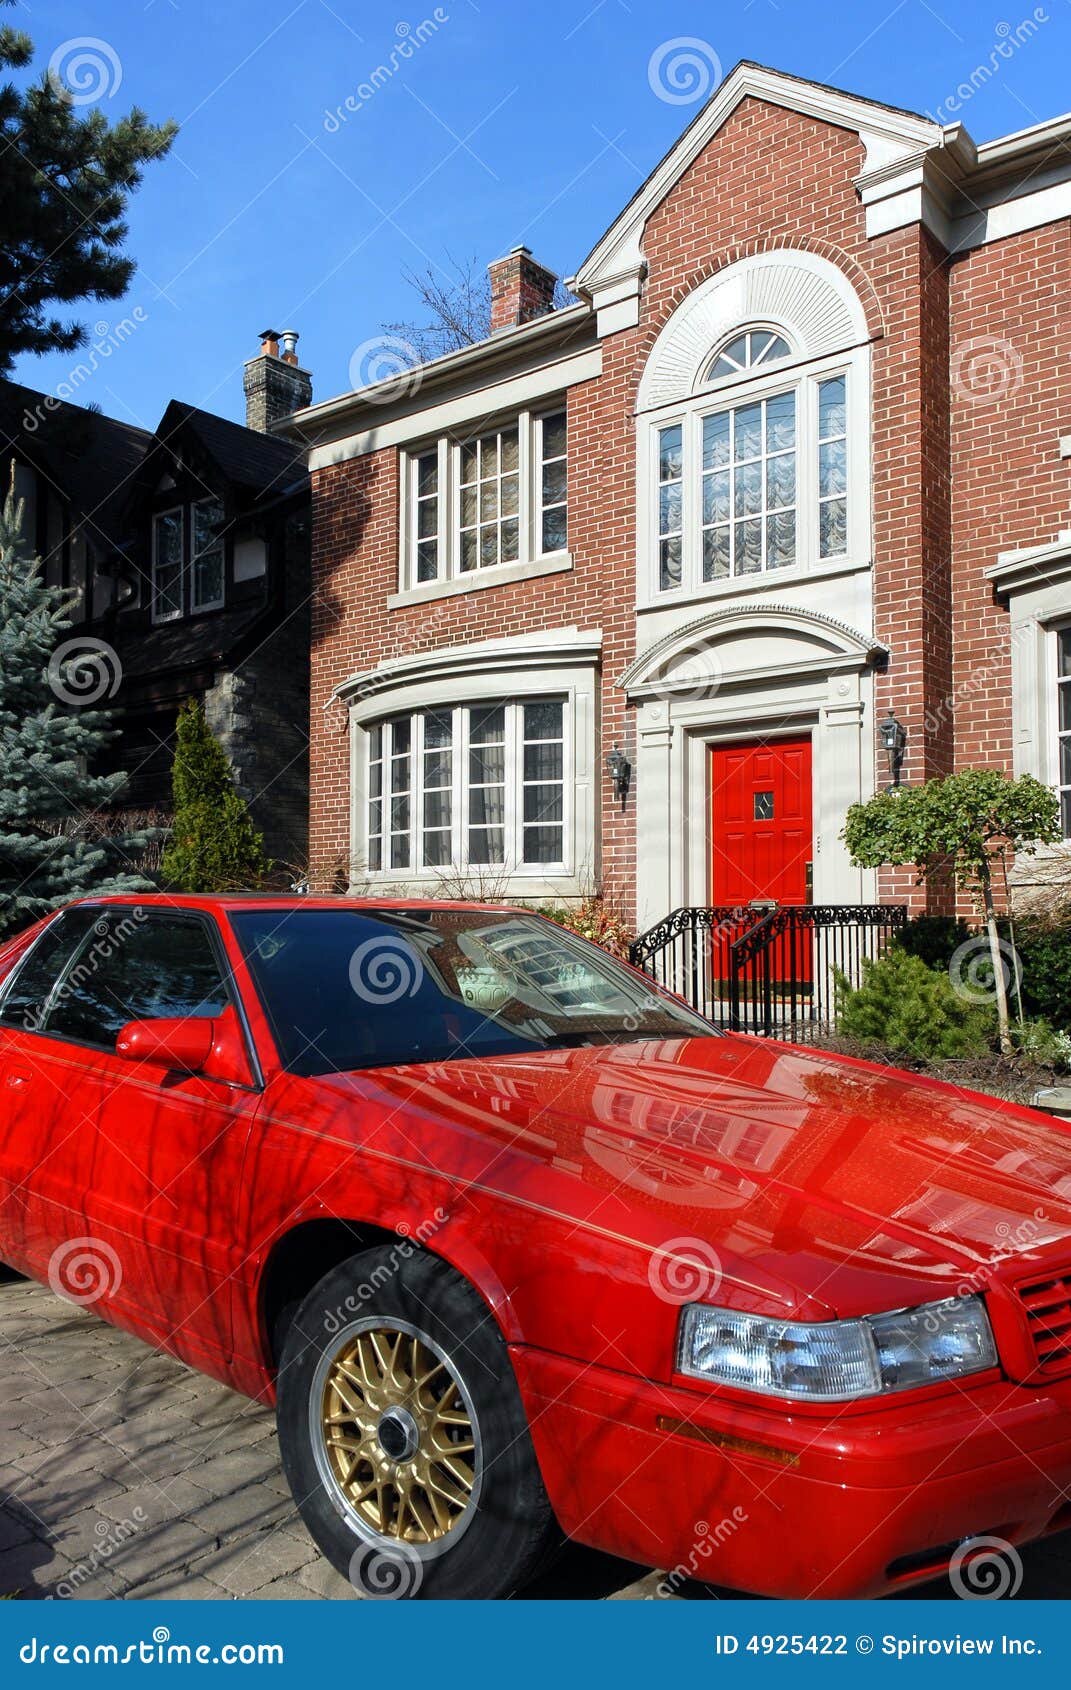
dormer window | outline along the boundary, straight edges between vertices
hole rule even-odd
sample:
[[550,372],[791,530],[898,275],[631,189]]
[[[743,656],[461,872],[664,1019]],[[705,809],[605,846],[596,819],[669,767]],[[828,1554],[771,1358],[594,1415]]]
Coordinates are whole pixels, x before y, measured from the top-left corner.
[[226,565],[225,556],[226,515],[222,501],[216,498],[207,498],[156,513],[152,520],[152,620],[157,624],[220,608],[225,602]]
[[770,329],[751,329],[735,336],[718,353],[707,372],[706,381],[711,382],[741,375],[759,367],[767,367],[792,356],[792,349],[783,336]]

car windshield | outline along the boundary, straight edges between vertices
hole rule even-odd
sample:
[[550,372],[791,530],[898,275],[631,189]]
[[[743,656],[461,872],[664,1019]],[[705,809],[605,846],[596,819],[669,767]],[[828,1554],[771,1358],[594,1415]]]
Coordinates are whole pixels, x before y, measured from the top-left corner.
[[712,1036],[715,1029],[690,1010],[632,973],[601,950],[537,916],[479,908],[416,907],[397,909],[259,909],[231,913],[230,918],[267,1014],[282,1061],[290,1072],[307,1075],[656,1038]]

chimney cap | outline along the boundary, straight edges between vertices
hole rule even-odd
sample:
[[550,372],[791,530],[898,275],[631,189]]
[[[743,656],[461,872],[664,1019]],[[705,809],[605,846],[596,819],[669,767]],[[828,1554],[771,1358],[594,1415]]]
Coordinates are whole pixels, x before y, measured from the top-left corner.
[[278,340],[280,336],[278,331],[273,328],[268,328],[261,331],[259,337],[262,340]]

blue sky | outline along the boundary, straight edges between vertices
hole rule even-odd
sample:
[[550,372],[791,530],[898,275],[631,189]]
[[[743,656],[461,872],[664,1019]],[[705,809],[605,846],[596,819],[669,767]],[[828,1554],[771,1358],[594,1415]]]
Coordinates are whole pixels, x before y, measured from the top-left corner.
[[[404,271],[474,257],[482,264],[522,239],[551,267],[568,276],[698,108],[699,100],[661,98],[651,58],[670,60],[687,37],[697,64],[689,93],[745,56],[888,102],[935,114],[979,63],[998,67],[956,114],[978,141],[1025,127],[1067,109],[1071,11],[1068,0],[1010,0],[1004,11],[970,0],[886,0],[837,6],[809,0],[738,0],[731,6],[677,4],[674,0],[445,0],[437,7],[426,0],[124,0],[34,0],[11,13],[36,41],[35,70],[88,51],[104,111],[116,116],[137,102],[155,119],[175,117],[182,128],[171,157],[150,167],[131,206],[129,249],[140,267],[125,301],[79,312],[103,343],[124,315],[137,326],[77,390],[109,414],[153,427],[172,396],[242,418],[241,368],[263,327],[296,328],[320,399],[349,388],[353,354],[388,321],[414,315]],[[69,380],[73,359],[55,356],[21,361],[16,378],[48,391]],[[392,72],[369,88],[377,65]]]

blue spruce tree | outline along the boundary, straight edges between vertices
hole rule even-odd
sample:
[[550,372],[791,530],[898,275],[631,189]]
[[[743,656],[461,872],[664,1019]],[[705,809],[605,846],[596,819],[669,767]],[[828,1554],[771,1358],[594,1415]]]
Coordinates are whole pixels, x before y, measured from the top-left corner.
[[82,642],[81,674],[73,640],[65,661],[63,635],[68,628],[68,594],[45,584],[39,563],[22,538],[23,507],[10,491],[0,512],[0,937],[25,927],[67,900],[92,893],[150,889],[150,883],[131,870],[131,854],[145,844],[148,834],[101,837],[100,813],[114,803],[127,777],[122,774],[96,775],[90,772],[101,750],[115,737],[107,713],[78,706],[78,690],[85,692],[85,663],[99,663],[106,654]]

